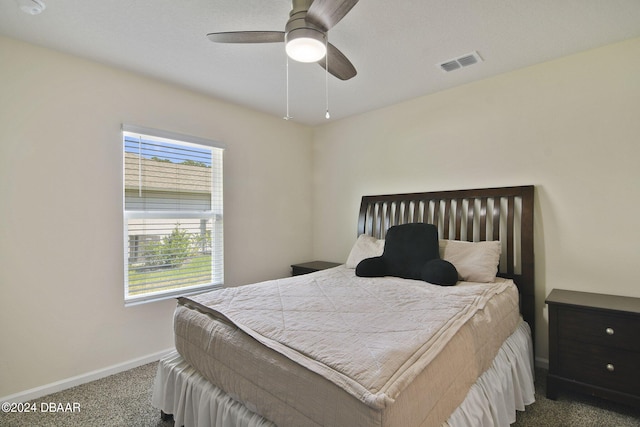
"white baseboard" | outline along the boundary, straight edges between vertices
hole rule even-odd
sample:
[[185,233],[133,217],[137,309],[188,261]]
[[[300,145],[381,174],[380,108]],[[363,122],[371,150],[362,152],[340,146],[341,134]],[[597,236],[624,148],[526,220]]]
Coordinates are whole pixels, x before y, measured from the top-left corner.
[[548,370],[549,368],[549,361],[548,359],[539,357],[535,357],[535,362],[534,362],[536,367],[541,368]]
[[59,381],[0,398],[0,402],[9,402],[14,403],[27,402],[50,394],[116,374],[159,360],[176,349],[172,348],[166,350],[124,362]]

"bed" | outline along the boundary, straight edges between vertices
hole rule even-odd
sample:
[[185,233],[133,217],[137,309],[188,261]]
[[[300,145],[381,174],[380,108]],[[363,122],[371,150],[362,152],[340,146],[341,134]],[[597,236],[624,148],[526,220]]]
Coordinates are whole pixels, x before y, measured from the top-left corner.
[[[179,426],[432,426],[507,425],[515,421],[515,412],[533,402],[534,265],[533,254],[533,186],[496,188],[362,197],[357,237],[346,264],[316,273],[221,290],[179,300],[173,320],[177,351],[160,360],[153,393],[153,405],[161,410],[164,418],[171,415]],[[420,280],[386,276],[369,278],[355,274],[362,260],[381,255],[390,228],[415,223],[433,224],[437,230],[440,257],[455,264],[461,279],[455,286],[438,286]]]

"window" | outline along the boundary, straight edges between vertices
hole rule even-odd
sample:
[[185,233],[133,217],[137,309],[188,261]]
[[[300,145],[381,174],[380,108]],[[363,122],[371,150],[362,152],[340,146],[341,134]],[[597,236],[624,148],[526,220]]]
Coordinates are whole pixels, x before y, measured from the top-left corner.
[[223,211],[222,180],[223,146],[203,139],[127,125],[123,125],[123,170],[125,275],[124,286],[126,305],[202,291],[223,284]]

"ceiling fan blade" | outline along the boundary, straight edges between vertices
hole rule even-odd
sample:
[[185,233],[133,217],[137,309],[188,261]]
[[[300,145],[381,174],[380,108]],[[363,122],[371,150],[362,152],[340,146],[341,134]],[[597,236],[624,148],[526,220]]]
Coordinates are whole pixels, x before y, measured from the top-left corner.
[[307,12],[306,19],[312,23],[322,28],[326,31],[336,25],[356,4],[359,0],[314,0]]
[[327,63],[327,58],[328,56],[328,66],[329,64],[328,72],[341,80],[348,80],[355,76],[358,73],[353,65],[341,51],[331,44],[329,42],[327,55],[326,57],[317,62],[319,65],[326,69]]
[[208,39],[214,42],[221,43],[269,43],[284,42],[285,33],[280,31],[240,31],[236,32],[219,32],[206,34]]

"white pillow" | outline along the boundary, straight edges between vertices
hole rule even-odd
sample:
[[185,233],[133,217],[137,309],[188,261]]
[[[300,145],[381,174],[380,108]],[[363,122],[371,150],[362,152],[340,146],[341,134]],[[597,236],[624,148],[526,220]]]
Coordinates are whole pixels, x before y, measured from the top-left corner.
[[460,279],[464,281],[489,283],[494,281],[498,270],[502,246],[500,241],[471,242],[455,240],[439,240],[439,250],[441,258],[453,264],[457,269]]
[[384,249],[384,239],[377,239],[371,236],[362,233],[357,239],[351,251],[347,260],[346,265],[349,268],[356,268],[359,262],[367,258],[382,256]]

